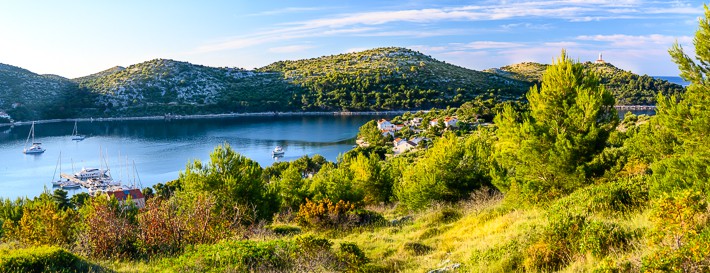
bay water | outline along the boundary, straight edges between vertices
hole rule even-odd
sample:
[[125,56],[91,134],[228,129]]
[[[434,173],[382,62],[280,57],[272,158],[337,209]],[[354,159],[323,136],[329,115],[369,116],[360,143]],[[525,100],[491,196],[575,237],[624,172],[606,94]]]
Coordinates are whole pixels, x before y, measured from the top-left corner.
[[[318,153],[330,161],[335,161],[338,155],[351,149],[354,144],[358,128],[368,121],[382,116],[330,116],[302,116],[248,117],[209,119],[145,120],[78,122],[78,132],[88,137],[82,141],[73,141],[70,136],[75,122],[44,123],[35,125],[35,141],[40,142],[47,152],[37,155],[27,155],[22,153],[31,126],[0,127],[0,198],[33,197],[39,195],[45,188],[52,190],[51,180],[58,179],[59,173],[76,173],[83,167],[90,168],[102,167],[107,164],[114,179],[140,182],[143,188],[176,179],[189,161],[197,159],[206,162],[216,146],[229,143],[234,150],[266,167],[277,161],[270,155],[275,146],[283,146],[286,155],[278,160],[294,160],[305,155],[312,156]],[[70,190],[70,195],[83,190]],[[61,170],[58,165],[61,152]]]

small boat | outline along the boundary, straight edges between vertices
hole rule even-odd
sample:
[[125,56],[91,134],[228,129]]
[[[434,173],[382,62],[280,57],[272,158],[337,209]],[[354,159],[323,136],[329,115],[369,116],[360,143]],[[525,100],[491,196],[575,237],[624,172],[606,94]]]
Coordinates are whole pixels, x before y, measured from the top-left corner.
[[67,181],[59,186],[63,189],[76,189],[81,187],[81,184],[75,182]]
[[41,147],[41,143],[37,142],[34,141],[34,127],[35,123],[33,121],[25,146],[26,147],[29,142],[30,139],[32,139],[32,146],[23,150],[23,153],[28,154],[40,154],[46,151],[45,150],[45,149]]
[[71,139],[76,141],[80,141],[85,139],[85,137],[84,135],[80,135],[79,136],[77,127],[77,123],[76,120],[74,126]]
[[272,152],[272,156],[275,157],[280,157],[284,156],[285,152],[281,146],[276,146]]

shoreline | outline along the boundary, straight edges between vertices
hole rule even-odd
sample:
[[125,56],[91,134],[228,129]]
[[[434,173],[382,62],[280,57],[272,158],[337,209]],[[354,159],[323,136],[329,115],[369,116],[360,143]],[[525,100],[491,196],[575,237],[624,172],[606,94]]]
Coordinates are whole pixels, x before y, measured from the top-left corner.
[[390,111],[367,111],[357,112],[335,111],[309,112],[264,112],[242,113],[205,114],[185,115],[142,116],[136,117],[119,117],[97,118],[77,118],[25,121],[10,123],[0,124],[1,127],[20,125],[28,125],[33,123],[40,124],[62,122],[69,122],[73,121],[80,122],[107,121],[119,121],[142,120],[162,120],[185,119],[215,119],[224,118],[247,117],[266,117],[289,116],[355,116],[395,115],[403,114],[409,112],[428,111],[426,110],[394,110]]

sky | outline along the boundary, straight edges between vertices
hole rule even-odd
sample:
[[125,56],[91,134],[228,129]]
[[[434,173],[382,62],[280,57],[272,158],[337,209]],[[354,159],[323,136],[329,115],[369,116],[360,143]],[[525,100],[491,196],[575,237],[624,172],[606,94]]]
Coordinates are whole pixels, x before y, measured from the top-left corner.
[[582,61],[596,60],[601,52],[605,61],[632,72],[657,76],[679,75],[677,67],[666,52],[676,40],[692,55],[692,41],[703,9],[701,1],[591,0],[559,0],[437,1],[405,0],[397,1],[369,0],[313,1],[307,0],[259,1],[210,0],[206,1],[160,0],[85,1],[73,0],[46,0],[20,1],[0,0],[0,62],[21,67],[40,74],[54,74],[70,78],[84,76],[116,66],[127,66],[157,58],[171,59],[215,67],[257,68],[279,60],[294,60],[391,46],[406,47],[456,65],[479,70],[527,61],[549,63],[565,49],[570,57]]

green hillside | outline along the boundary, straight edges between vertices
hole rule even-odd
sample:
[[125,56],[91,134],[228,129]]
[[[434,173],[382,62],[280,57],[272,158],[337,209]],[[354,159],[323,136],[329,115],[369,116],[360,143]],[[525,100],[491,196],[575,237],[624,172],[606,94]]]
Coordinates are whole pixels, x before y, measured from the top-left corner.
[[129,66],[124,69],[115,69],[106,73],[77,79],[81,87],[87,88],[100,95],[97,103],[105,108],[108,115],[138,115],[175,113],[186,114],[285,110],[289,110],[289,102],[298,89],[288,85],[274,73],[263,73],[234,68],[217,68],[164,59],[157,59]]
[[18,67],[4,64],[0,64],[0,111],[5,111],[16,120],[45,119],[69,117],[76,115],[76,109],[88,105],[92,105],[90,101],[84,100],[91,97],[88,93],[78,88],[77,84],[70,80],[56,75],[40,75]]
[[[684,92],[684,88],[677,84],[669,82],[665,80],[656,79],[647,75],[640,75],[620,69],[609,63],[600,63],[584,62],[585,68],[595,71],[600,78],[603,85],[613,93],[617,101],[617,105],[647,105],[656,103],[656,95],[659,93],[666,95],[677,95]],[[545,70],[549,65],[529,62],[522,63],[505,66],[498,69],[490,69],[486,71],[514,79],[532,82],[539,82]]]
[[[39,75],[18,67],[0,64],[0,111],[6,111],[16,120],[80,117],[109,117],[175,114],[196,114],[277,111],[351,111],[423,109],[438,107],[458,106],[475,99],[499,101],[517,100],[533,85],[539,82],[547,64],[522,63],[484,71],[476,71],[449,64],[407,48],[387,47],[357,52],[293,61],[279,61],[255,70],[223,67],[210,67],[172,60],[157,59],[125,67],[116,67],[72,80],[53,75]],[[617,68],[610,64],[584,63],[585,67],[597,71],[603,83],[615,96],[618,104],[655,104],[655,94],[680,94],[684,87],[644,75],[640,76]]]
[[296,61],[280,61],[259,69],[259,71],[279,71],[287,81],[304,87],[308,92],[301,97],[303,109],[352,110],[383,110],[439,107],[459,104],[477,97],[508,99],[516,99],[529,87],[529,83],[511,79],[488,73],[467,69],[436,60],[419,52],[403,48],[389,47],[368,50],[360,52],[335,55]]

